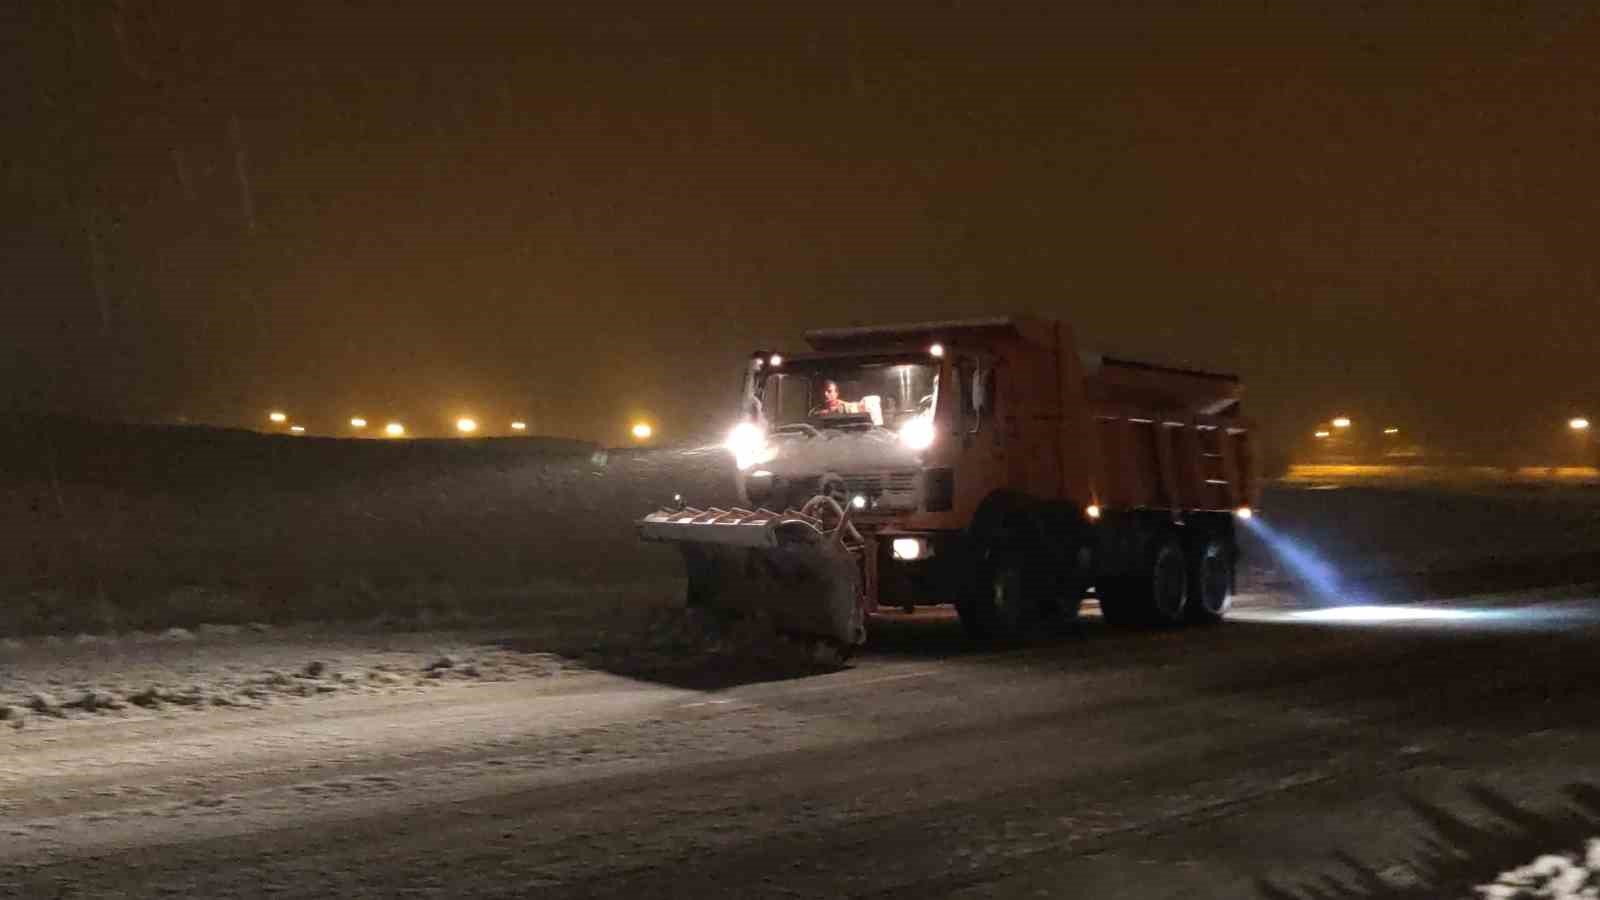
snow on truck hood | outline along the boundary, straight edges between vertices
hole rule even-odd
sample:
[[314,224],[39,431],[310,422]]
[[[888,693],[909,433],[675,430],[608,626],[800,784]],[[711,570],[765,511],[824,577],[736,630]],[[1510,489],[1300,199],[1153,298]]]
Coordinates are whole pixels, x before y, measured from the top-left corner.
[[814,436],[803,433],[777,433],[766,438],[773,458],[755,467],[754,471],[766,471],[781,477],[805,477],[831,472],[837,473],[918,468],[921,464],[921,453],[904,445],[895,432],[882,428],[861,430],[824,429]]

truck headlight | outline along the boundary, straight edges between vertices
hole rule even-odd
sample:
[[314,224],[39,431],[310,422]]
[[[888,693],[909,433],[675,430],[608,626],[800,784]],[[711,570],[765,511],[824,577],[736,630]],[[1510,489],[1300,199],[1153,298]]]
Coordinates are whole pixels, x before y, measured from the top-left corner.
[[932,421],[926,417],[919,416],[910,420],[901,427],[899,433],[901,441],[913,450],[924,450],[933,443],[935,436],[935,431]]
[[766,453],[766,435],[761,427],[751,422],[742,422],[731,430],[724,443],[725,448],[734,455],[737,467],[742,470],[763,461],[770,458]]

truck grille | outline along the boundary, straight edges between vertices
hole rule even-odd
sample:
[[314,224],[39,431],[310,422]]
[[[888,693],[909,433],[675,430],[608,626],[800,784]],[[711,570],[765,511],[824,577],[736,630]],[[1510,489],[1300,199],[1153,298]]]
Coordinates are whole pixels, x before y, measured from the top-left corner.
[[852,474],[841,475],[849,495],[863,495],[868,499],[869,508],[877,510],[904,510],[915,509],[917,505],[917,470]]
[[842,476],[848,490],[853,494],[864,494],[870,496],[886,492],[897,493],[915,492],[917,471],[902,471],[858,474],[847,474]]

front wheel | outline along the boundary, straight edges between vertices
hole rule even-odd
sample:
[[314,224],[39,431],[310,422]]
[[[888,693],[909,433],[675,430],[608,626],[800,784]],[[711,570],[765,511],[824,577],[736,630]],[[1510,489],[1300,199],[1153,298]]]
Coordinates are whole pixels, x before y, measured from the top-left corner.
[[1028,582],[1028,571],[1024,554],[1016,551],[1002,551],[979,564],[972,583],[956,606],[963,625],[972,637],[1007,641],[1019,639],[1028,633],[1038,617],[1038,607]]

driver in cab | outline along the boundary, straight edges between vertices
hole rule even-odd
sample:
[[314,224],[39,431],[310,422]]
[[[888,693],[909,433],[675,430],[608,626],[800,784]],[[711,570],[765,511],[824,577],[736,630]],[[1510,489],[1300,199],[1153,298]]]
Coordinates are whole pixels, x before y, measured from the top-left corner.
[[851,402],[840,399],[838,383],[832,380],[824,381],[822,400],[821,404],[811,410],[811,415],[818,416],[852,414],[858,414],[864,412],[864,404],[859,402]]

